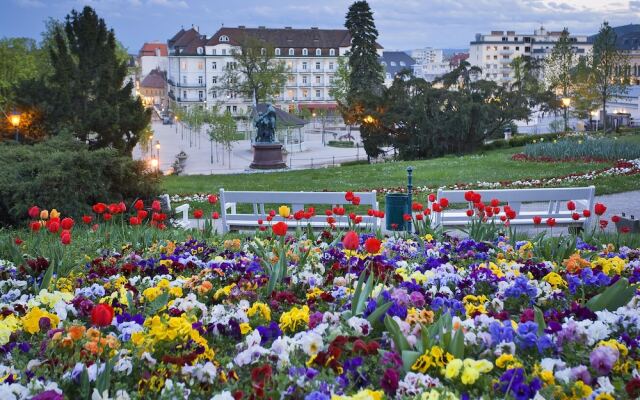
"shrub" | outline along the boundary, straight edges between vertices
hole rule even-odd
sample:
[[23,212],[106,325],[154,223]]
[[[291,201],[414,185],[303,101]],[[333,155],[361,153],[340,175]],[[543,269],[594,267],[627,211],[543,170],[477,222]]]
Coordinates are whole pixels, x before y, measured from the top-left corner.
[[568,138],[556,142],[548,141],[525,145],[524,154],[531,158],[549,159],[553,160],[576,159],[611,160],[613,161],[622,159],[629,160],[640,158],[640,145],[606,138],[602,139],[588,139]]
[[347,166],[362,165],[369,164],[369,163],[366,158],[365,159],[349,161],[342,162],[341,161],[340,166]]
[[350,148],[354,147],[354,142],[350,141],[344,141],[332,140],[327,142],[328,146],[346,148]]
[[550,134],[528,135],[521,135],[513,136],[511,140],[498,139],[493,141],[489,143],[486,143],[481,147],[485,150],[491,150],[496,149],[507,148],[520,147],[530,143],[535,143],[539,142],[552,141],[556,139],[562,135],[555,133],[548,133]]
[[0,224],[5,225],[18,223],[27,217],[26,210],[34,204],[44,208],[56,208],[64,214],[77,217],[90,211],[90,206],[96,202],[132,201],[139,197],[150,198],[158,193],[158,183],[156,178],[146,171],[144,163],[119,154],[116,150],[108,149],[89,151],[87,146],[64,134],[55,138],[32,146],[7,144],[0,146]]

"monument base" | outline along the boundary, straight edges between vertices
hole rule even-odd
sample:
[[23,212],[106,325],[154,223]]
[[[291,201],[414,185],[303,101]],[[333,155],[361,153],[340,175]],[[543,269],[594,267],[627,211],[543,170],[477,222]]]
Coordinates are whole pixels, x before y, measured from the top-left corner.
[[278,143],[253,143],[254,154],[253,161],[250,165],[250,169],[259,169],[263,170],[270,169],[279,169],[286,168],[286,164],[283,160],[282,151],[282,144]]

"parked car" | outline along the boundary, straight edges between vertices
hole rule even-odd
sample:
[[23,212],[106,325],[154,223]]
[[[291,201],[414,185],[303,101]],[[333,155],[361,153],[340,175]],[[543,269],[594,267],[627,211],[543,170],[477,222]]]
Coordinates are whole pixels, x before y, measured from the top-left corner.
[[173,121],[171,117],[167,116],[164,116],[162,117],[163,125],[172,125]]

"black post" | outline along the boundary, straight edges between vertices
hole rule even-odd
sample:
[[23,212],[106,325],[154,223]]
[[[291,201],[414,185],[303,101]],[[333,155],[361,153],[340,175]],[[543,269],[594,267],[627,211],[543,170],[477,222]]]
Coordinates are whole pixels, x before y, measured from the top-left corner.
[[[410,165],[406,170],[407,170],[407,199],[408,205],[407,203],[408,211],[409,215],[412,215],[412,191],[413,187],[412,182],[412,175],[413,169]],[[407,223],[407,230],[408,232],[412,232],[412,224],[410,219]]]
[[17,125],[15,128],[15,140],[18,144],[19,142],[19,131]]

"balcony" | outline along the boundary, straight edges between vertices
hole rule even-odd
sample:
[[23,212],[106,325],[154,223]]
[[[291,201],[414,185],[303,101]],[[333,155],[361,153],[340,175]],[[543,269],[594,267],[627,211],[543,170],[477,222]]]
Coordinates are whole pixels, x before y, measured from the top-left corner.
[[173,100],[178,102],[197,103],[203,103],[205,102],[205,98],[190,98],[176,97],[174,93],[169,91],[168,96],[168,97]]
[[176,87],[185,88],[204,88],[206,87],[206,83],[186,83],[174,82],[173,80],[169,79],[168,81],[169,85]]
[[504,50],[504,49],[497,52],[501,55],[510,55],[514,53],[514,51],[512,50]]
[[511,60],[509,59],[505,59],[503,58],[499,60],[499,63],[504,64],[510,64],[511,62]]

